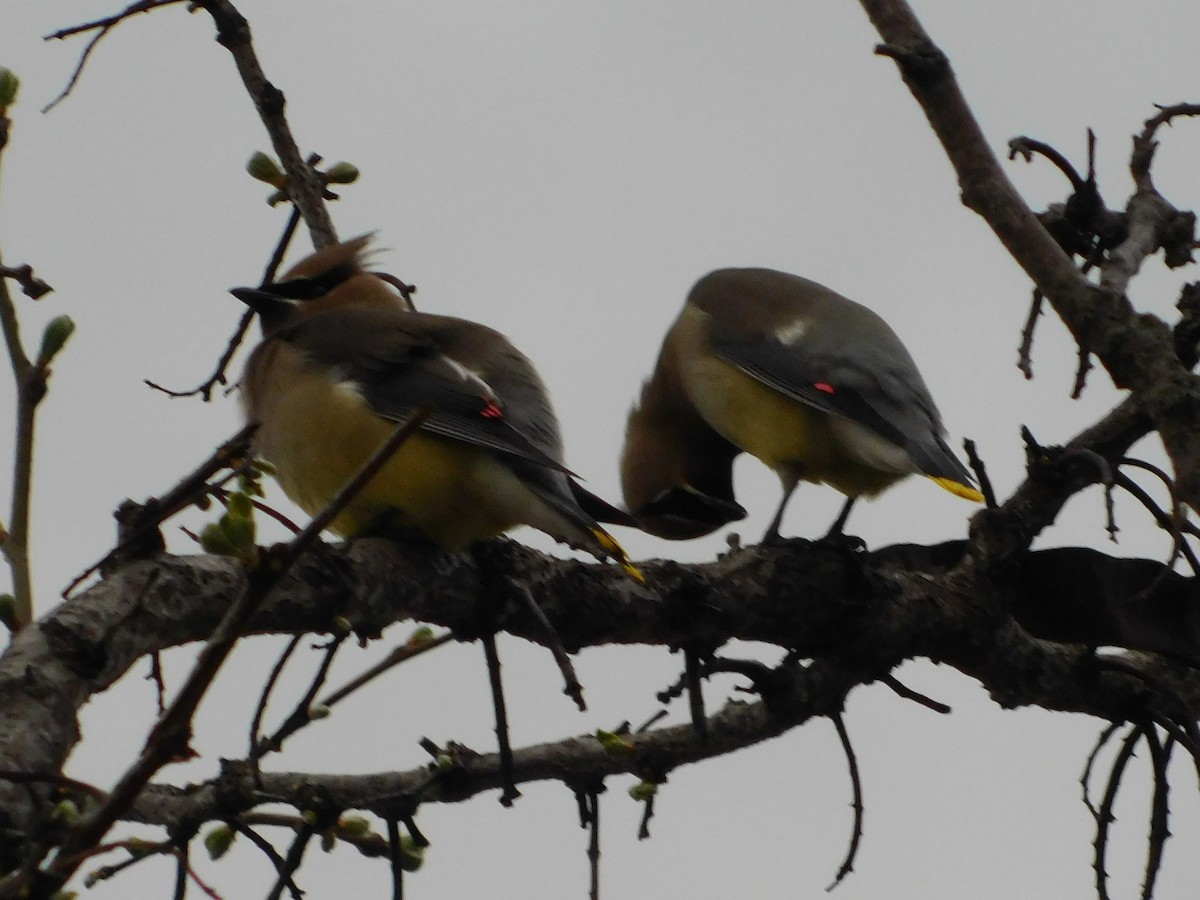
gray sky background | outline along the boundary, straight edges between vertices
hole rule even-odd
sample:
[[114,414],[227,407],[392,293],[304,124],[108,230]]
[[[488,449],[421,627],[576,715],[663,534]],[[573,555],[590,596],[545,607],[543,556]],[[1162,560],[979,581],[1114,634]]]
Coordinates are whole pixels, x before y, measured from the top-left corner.
[[[1081,402],[1069,400],[1075,353],[1058,321],[1042,318],[1030,383],[1014,367],[1030,285],[980,220],[960,205],[952,170],[891,62],[871,54],[877,38],[856,2],[468,2],[340,4],[243,0],[265,70],[288,97],[288,116],[303,150],[357,163],[364,175],[332,209],[341,236],[379,230],[379,266],[417,285],[420,308],[480,320],[503,331],[537,363],[555,399],[571,464],[597,493],[619,500],[616,466],[626,412],[692,282],[722,265],[768,265],[812,277],[877,309],[906,341],[941,407],[954,443],[973,437],[1002,496],[1022,475],[1021,423],[1045,443],[1065,441],[1117,398],[1099,371]],[[0,242],[7,264],[30,262],[57,292],[20,313],[34,349],[44,321],[65,311],[80,327],[58,364],[40,419],[34,541],[41,612],[112,540],[111,512],[121,499],[161,493],[239,425],[236,398],[173,401],[142,386],[143,377],[181,389],[205,378],[242,310],[226,289],[256,282],[286,216],[241,169],[268,142],[207,15],[174,7],[124,23],[98,47],[74,95],[45,117],[37,111],[63,87],[85,42],[43,43],[44,33],[116,11],[118,4],[46,2],[5,9],[0,60],[24,78],[0,194]],[[1090,897],[1093,821],[1079,799],[1078,775],[1102,723],[1035,711],[1000,711],[969,678],[916,662],[900,678],[955,708],[941,717],[876,686],[854,692],[845,717],[863,769],[867,825],[856,871],[834,896],[857,899]],[[927,0],[915,8],[944,50],[997,153],[1019,133],[1046,140],[1084,168],[1087,126],[1097,130],[1099,185],[1111,206],[1125,202],[1130,136],[1160,103],[1200,100],[1195,54],[1200,10],[1193,0],[1151,2]],[[757,749],[673,773],[660,794],[650,842],[634,840],[641,809],[614,778],[602,800],[604,897],[819,897],[836,871],[850,834],[850,783],[832,724],[820,720]],[[586,897],[587,865],[572,795],[557,786],[530,786],[512,811],[485,795],[464,806],[422,809],[418,820],[434,843],[425,868],[408,882],[411,897]],[[463,645],[400,669],[295,739],[272,767],[315,771],[403,769],[426,761],[417,739],[459,740],[485,752],[494,744],[482,653]],[[664,651],[612,648],[579,655],[590,712],[574,711],[548,653],[507,640],[502,647],[516,745],[646,719],[681,662]],[[218,756],[244,753],[248,717],[278,644],[262,640],[244,647],[201,713],[196,744],[206,760],[164,773],[179,781],[210,776]],[[973,507],[919,479],[856,509],[849,528],[872,545],[961,538]],[[138,670],[84,711],[86,739],[70,765],[74,776],[108,785],[143,740],[154,698]],[[1137,507],[1119,504],[1120,545],[1106,542],[1098,490],[1073,501],[1040,545],[1085,543],[1123,554],[1165,557],[1170,542]],[[1198,796],[1181,757],[1160,898],[1190,896],[1200,875]],[[387,896],[388,867],[342,848],[301,872],[309,897]],[[1138,760],[1110,855],[1115,896],[1135,896],[1143,868],[1148,776]],[[1155,182],[1180,207],[1197,204],[1197,124],[1185,121],[1162,133]],[[738,496],[752,513],[737,531],[756,542],[779,497],[775,476],[748,458],[737,465]],[[262,896],[270,876],[266,861],[247,852],[203,871],[225,898]],[[825,532],[841,496],[806,485],[794,500],[783,531],[812,538]],[[1156,258],[1132,289],[1138,308],[1170,317],[1184,273],[1166,273]],[[633,556],[707,560],[724,547],[724,534],[682,545],[621,532]],[[1035,209],[1065,196],[1066,181],[1044,162],[1005,166]],[[92,896],[163,896],[171,868],[150,861]],[[331,683],[341,683],[410,631],[404,625],[373,649],[346,651]],[[167,676],[178,683],[193,653],[167,654]],[[517,538],[560,553],[545,536],[521,531]],[[304,686],[313,660],[296,665],[290,686]],[[171,548],[191,553],[195,546],[172,526]],[[0,416],[0,448],[11,446],[11,416]],[[730,688],[721,682],[708,691],[714,708]]]

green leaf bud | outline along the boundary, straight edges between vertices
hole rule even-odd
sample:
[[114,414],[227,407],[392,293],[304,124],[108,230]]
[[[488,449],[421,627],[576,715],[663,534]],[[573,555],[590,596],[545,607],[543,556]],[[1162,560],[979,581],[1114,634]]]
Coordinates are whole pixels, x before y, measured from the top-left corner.
[[220,825],[209,831],[204,838],[204,845],[211,859],[217,860],[223,857],[231,847],[236,837],[236,832],[230,827],[226,825]]
[[370,823],[365,817],[356,815],[343,816],[339,821],[338,825],[342,832],[349,837],[363,837],[370,833]]
[[418,870],[423,863],[425,847],[418,845],[410,836],[406,835],[401,838],[397,861],[399,866],[403,871],[414,872]]
[[641,802],[646,802],[653,798],[657,793],[658,789],[658,785],[652,782],[643,781],[630,788],[628,792],[630,797],[635,800]]
[[618,757],[626,756],[632,753],[634,749],[633,743],[624,736],[602,729],[596,729],[596,736],[607,754]]
[[65,315],[60,315],[51,320],[47,325],[43,333],[41,346],[38,358],[38,364],[45,367],[61,350],[74,331],[76,326],[71,318]]
[[246,170],[253,178],[271,185],[277,188],[281,188],[286,184],[287,178],[277,162],[270,156],[257,150],[250,158],[246,165]]
[[352,183],[358,179],[360,175],[360,171],[354,164],[343,161],[335,164],[328,169],[325,173],[325,177],[328,183],[344,184],[348,184]]
[[0,67],[0,114],[15,103],[20,85],[20,80],[16,73],[6,67]]
[[206,552],[218,555],[231,556],[237,555],[237,549],[220,523],[209,523],[202,530],[200,534],[200,545]]

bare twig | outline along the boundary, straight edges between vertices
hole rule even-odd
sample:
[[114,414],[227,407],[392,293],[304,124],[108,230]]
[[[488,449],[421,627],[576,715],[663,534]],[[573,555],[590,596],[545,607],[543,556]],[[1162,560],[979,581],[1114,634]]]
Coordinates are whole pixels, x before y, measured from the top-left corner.
[[913,701],[940,714],[950,714],[952,710],[950,706],[935,700],[908,687],[890,674],[881,677],[880,681],[900,696]]
[[87,44],[67,84],[59,94],[42,109],[43,113],[49,112],[69,95],[77,84],[92,53],[100,41],[119,23],[138,14],[149,12],[157,8],[181,2],[183,0],[139,0],[118,14],[60,30],[45,36],[45,40],[65,39],[70,36],[88,31],[98,31]]
[[513,756],[510,742],[506,707],[501,676],[501,669],[494,634],[486,634],[481,639],[485,653],[494,707],[496,725],[495,732],[497,737],[502,781],[502,788],[499,800],[503,806],[511,806],[514,800],[522,794],[516,787],[513,775]]
[[1097,894],[1100,900],[1109,900],[1107,885],[1106,857],[1108,836],[1111,823],[1115,819],[1113,812],[1116,797],[1124,771],[1142,734],[1141,728],[1133,727],[1124,739],[1111,768],[1108,783],[1097,814],[1097,831],[1094,843],[1095,850],[1093,866],[1095,870]]
[[826,889],[827,893],[837,887],[852,870],[862,835],[864,810],[861,781],[856,757],[842,715],[834,712],[830,717],[835,726],[846,757],[851,780],[853,819],[852,833],[846,856],[838,870],[834,880]]
[[15,267],[11,267],[0,265],[0,279],[12,279],[21,284],[23,293],[32,299],[36,300],[53,291],[52,287],[43,280],[35,275],[31,266],[26,264]]
[[512,585],[525,602],[526,607],[545,630],[546,644],[550,649],[564,679],[564,693],[572,699],[580,711],[586,711],[587,706],[583,696],[583,688],[577,676],[570,658],[565,649],[559,636],[548,618],[525,585],[516,584]]
[[1044,297],[1040,290],[1036,286],[1033,290],[1030,308],[1026,321],[1021,333],[1021,342],[1019,348],[1018,367],[1028,381],[1033,378],[1032,361],[1031,356],[1036,324],[1043,311]]
[[401,863],[401,841],[398,822],[394,819],[389,819],[387,823],[389,850],[389,858],[392,875],[393,900],[403,900],[404,892],[403,869]]
[[653,817],[655,812],[655,802],[657,795],[657,790],[647,796],[643,802],[643,812],[640,822],[637,836],[639,840],[646,840],[650,838],[649,824]]
[[303,639],[304,634],[297,634],[291,638],[272,669],[262,691],[252,719],[249,735],[248,756],[253,759],[263,754],[267,748],[266,741],[262,736],[261,727],[270,696],[283,670]]
[[1141,900],[1151,900],[1157,876],[1160,870],[1165,843],[1169,836],[1169,790],[1168,767],[1174,742],[1169,736],[1165,745],[1160,741],[1153,724],[1146,724],[1143,730],[1150,751],[1153,770],[1154,783],[1146,865]]
[[252,758],[260,758],[266,753],[280,750],[285,740],[313,720],[312,707],[317,694],[323,686],[334,658],[345,639],[346,634],[339,634],[331,639],[325,649],[325,655],[309,687],[292,712],[273,735],[260,741],[252,754]]
[[1071,183],[1073,190],[1078,191],[1084,188],[1086,182],[1078,173],[1071,163],[1058,150],[1043,142],[1024,136],[1020,136],[1009,141],[1009,148],[1008,159],[1013,160],[1019,155],[1028,163],[1032,162],[1035,154],[1043,156],[1058,168],[1068,179]]
[[228,825],[238,833],[244,836],[267,857],[276,871],[277,875],[286,878],[286,885],[294,900],[303,900],[303,893],[291,877],[284,874],[285,861],[275,849],[273,845],[248,825],[236,819],[228,821]]
[[[204,401],[208,402],[217,386],[227,384],[226,371],[233,357],[244,339],[254,315],[253,310],[247,309],[243,314],[214,370],[207,379],[195,388],[185,391],[176,391],[168,389],[148,380],[143,383],[173,398],[182,398],[199,395]],[[286,225],[263,275],[262,284],[266,285],[274,281],[279,266],[300,220],[299,208],[293,205]],[[316,157],[311,155],[309,161],[311,165]]]
[[293,878],[300,866],[307,847],[317,832],[316,826],[305,823],[298,832],[294,839],[282,866],[278,873],[276,881],[267,896],[267,900],[279,900],[285,887],[293,883]]
[[997,508],[997,500],[984,463],[978,454],[975,442],[969,438],[964,440],[963,445],[971,468],[978,479],[981,493],[983,494],[986,508],[991,509]]
[[1089,350],[1081,344],[1078,349],[1077,367],[1071,395],[1071,399],[1079,399],[1086,385],[1087,376],[1092,367],[1091,354]]
[[600,900],[600,870],[599,865],[601,853],[600,846],[600,808],[599,793],[595,791],[590,791],[585,794],[588,812],[587,821],[589,836],[587,855],[589,862],[589,900]]
[[1186,558],[1195,575],[1200,576],[1200,561],[1185,540],[1177,525],[1178,518],[1165,512],[1144,489],[1129,477],[1118,471],[1114,476],[1114,483],[1136,498],[1141,505],[1151,514],[1162,529],[1173,537],[1172,559],[1165,564],[1159,578],[1164,577],[1176,555],[1181,553]]
[[394,648],[387,657],[344,685],[321,699],[321,705],[331,708],[339,702],[392,668],[422,654],[455,640],[455,636],[448,632],[418,643],[407,642]]

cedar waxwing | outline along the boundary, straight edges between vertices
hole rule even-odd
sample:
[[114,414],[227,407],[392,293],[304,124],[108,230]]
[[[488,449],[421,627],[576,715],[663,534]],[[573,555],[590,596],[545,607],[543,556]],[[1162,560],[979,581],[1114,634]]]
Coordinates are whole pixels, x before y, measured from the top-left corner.
[[644,530],[670,539],[699,537],[746,515],[732,495],[732,462],[740,452],[748,452],[776,471],[783,484],[783,498],[765,537],[776,538],[785,507],[799,480],[828,483],[849,498],[832,531],[838,533],[855,497],[872,497],[908,474],[923,473],[957,496],[982,501],[966,468],[945,445],[939,413],[909,353],[891,328],[871,310],[807,279],[772,269],[720,269],[699,280],[665,339],[654,372],[629,416],[621,469],[625,502]]
[[273,465],[285,493],[310,515],[319,512],[413,409],[428,404],[433,413],[332,522],[331,530],[350,537],[379,521],[414,527],[445,549],[455,549],[525,523],[602,559],[615,558],[632,577],[642,578],[617,542],[596,520],[634,525],[632,518],[579,487],[563,464],[560,434],[544,386],[529,360],[495,330],[466,320],[416,312],[385,280],[362,266],[369,235],[321,250],[298,264],[277,282],[260,289],[237,288],[231,291],[259,314],[264,338],[251,354],[242,383],[246,417],[260,426],[255,436],[256,452]]

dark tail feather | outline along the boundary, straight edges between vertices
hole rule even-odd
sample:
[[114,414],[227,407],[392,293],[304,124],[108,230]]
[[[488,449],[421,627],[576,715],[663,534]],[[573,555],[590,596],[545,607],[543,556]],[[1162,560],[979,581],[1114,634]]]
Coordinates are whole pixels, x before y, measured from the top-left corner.
[[638,528],[637,522],[631,514],[612,505],[584,488],[572,478],[567,478],[574,498],[581,508],[591,517],[598,522]]

